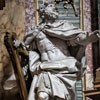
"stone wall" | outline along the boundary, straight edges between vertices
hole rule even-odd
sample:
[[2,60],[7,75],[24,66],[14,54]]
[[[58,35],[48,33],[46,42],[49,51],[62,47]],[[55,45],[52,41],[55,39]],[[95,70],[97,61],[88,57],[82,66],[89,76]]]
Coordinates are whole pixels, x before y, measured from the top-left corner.
[[11,62],[8,54],[4,45],[4,36],[6,31],[11,32],[15,32],[18,38],[18,39],[22,40],[25,33],[25,3],[24,1],[26,0],[6,0],[6,6],[2,9],[4,10],[0,10],[0,87],[2,83],[2,79],[4,83],[4,81],[13,73],[13,70],[11,66]]

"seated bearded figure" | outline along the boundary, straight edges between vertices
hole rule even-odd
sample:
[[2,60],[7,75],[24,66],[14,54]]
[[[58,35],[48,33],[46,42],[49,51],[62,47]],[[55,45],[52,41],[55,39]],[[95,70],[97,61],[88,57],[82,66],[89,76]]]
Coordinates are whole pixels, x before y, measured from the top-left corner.
[[[98,39],[99,31],[95,31],[91,33],[87,33],[67,22],[68,21],[57,20],[58,18],[58,13],[57,13],[55,5],[51,3],[47,3],[47,1],[44,8],[39,10],[40,16],[42,18],[42,22],[30,32],[25,36],[24,42],[27,47],[30,47],[29,52],[29,59],[30,71],[32,72],[33,78],[33,79],[30,90],[28,100],[75,100],[75,85],[76,81],[81,79],[82,73],[82,67],[81,60],[84,54],[85,48],[88,43],[92,42],[96,42]],[[74,47],[83,48],[81,52],[76,52],[74,56],[73,57],[71,53],[69,47]],[[17,40],[16,43],[14,44],[17,44]],[[33,48],[32,46],[33,44]]]

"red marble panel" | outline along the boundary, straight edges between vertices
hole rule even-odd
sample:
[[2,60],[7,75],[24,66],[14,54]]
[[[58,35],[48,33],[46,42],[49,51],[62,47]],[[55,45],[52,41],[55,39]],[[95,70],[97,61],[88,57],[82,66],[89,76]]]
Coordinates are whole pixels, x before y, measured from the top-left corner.
[[[89,44],[86,49],[87,64],[87,68],[86,79],[86,89],[88,90],[93,88],[93,83],[92,85],[93,79],[93,61],[92,48],[92,44]],[[84,16],[83,15],[84,19],[84,30],[88,32],[91,32],[92,28],[91,27],[92,23],[91,22],[91,0],[83,0],[83,4]]]
[[35,23],[35,0],[25,0],[25,14],[26,24],[25,22],[26,28],[25,27],[26,31],[27,32],[28,32],[34,27]]

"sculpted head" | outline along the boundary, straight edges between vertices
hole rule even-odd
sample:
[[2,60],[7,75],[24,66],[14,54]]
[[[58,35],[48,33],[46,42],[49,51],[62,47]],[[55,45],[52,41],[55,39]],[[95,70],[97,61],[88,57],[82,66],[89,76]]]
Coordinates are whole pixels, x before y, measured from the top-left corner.
[[43,7],[42,7],[39,9],[40,15],[41,18],[47,20],[54,20],[58,18],[58,14],[57,10],[55,6],[55,4],[51,3],[46,3],[48,2],[44,3]]

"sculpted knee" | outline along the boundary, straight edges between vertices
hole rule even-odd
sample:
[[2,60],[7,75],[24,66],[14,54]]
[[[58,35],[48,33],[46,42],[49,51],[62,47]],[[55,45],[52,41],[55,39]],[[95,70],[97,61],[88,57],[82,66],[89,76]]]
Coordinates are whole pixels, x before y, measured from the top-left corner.
[[49,100],[48,94],[44,92],[40,92],[38,95],[38,100]]

